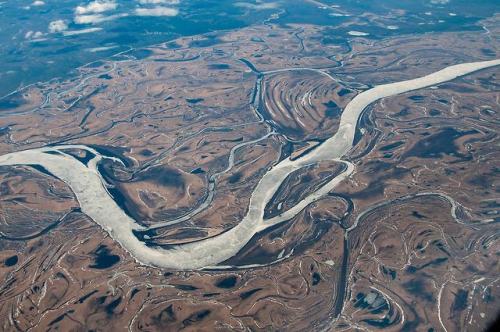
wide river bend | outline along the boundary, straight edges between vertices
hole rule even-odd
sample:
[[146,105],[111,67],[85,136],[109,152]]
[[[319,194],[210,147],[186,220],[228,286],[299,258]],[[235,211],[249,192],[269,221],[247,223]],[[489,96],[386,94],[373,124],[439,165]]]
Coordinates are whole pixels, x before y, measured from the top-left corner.
[[[358,119],[366,107],[379,99],[439,84],[482,69],[500,65],[500,59],[495,60],[460,64],[451,66],[425,76],[405,81],[380,85],[359,94],[344,108],[337,133],[312,151],[302,157],[295,160],[286,159],[273,166],[260,180],[251,196],[247,214],[235,227],[217,236],[195,242],[177,245],[167,249],[149,247],[135,237],[132,230],[145,230],[124,212],[113,199],[106,189],[104,182],[98,170],[97,165],[103,156],[87,146],[79,145],[70,145],[47,147],[15,152],[0,156],[0,166],[17,165],[40,165],[69,186],[75,194],[82,211],[103,228],[116,241],[140,263],[170,269],[189,270],[212,267],[236,255],[253,236],[271,226],[290,220],[309,204],[323,197],[355,170],[353,165],[340,159],[347,154],[352,147]],[[346,170],[319,189],[306,197],[295,206],[277,216],[270,219],[264,219],[264,209],[289,174],[303,167],[327,160],[334,160],[347,164]],[[85,165],[63,151],[70,148],[85,149],[97,155]]]

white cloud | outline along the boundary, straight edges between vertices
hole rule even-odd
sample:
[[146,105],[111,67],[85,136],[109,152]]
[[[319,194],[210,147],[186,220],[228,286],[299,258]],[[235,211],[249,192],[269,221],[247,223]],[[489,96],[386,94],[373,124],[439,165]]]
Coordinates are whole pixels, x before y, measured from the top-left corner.
[[90,33],[97,32],[102,30],[102,28],[94,27],[93,28],[89,28],[85,29],[77,30],[64,31],[63,34],[65,36],[69,36],[85,34]]
[[119,46],[115,45],[112,45],[114,46],[100,47],[91,48],[85,49],[88,51],[94,53],[99,52],[106,51],[117,48]]
[[80,24],[86,24],[99,23],[105,20],[106,18],[106,16],[101,14],[93,14],[89,15],[79,15],[75,16],[74,21],[75,23]]
[[78,15],[101,13],[112,10],[116,9],[117,5],[114,1],[104,1],[96,0],[98,1],[91,2],[84,6],[77,6],[74,12]]
[[68,26],[66,22],[63,20],[57,20],[49,23],[48,29],[50,33],[54,33],[61,32],[65,30],[67,30]]
[[75,12],[74,22],[78,24],[95,24],[99,23],[113,20],[122,17],[129,16],[126,13],[110,15],[104,15],[103,13],[113,10],[117,8],[117,3],[113,0],[96,0],[85,5],[76,7]]
[[449,3],[451,1],[449,0],[431,0],[431,2],[430,0],[431,4],[440,5],[444,5]]
[[38,39],[42,38],[44,35],[45,34],[40,31],[28,31],[25,35],[25,39],[37,40]]
[[178,9],[165,7],[157,6],[158,7],[150,8],[137,8],[134,13],[138,16],[174,16],[178,15],[179,11],[177,10]]
[[176,5],[180,3],[180,0],[139,0],[137,1],[141,4],[161,4],[172,5]]
[[78,24],[95,24],[113,20],[122,17],[128,16],[128,14],[124,13],[122,14],[118,14],[106,16],[107,15],[98,14],[80,15],[76,15],[74,19],[74,22]]
[[41,6],[45,5],[45,2],[40,0],[37,0],[33,2],[32,5],[33,6]]
[[270,9],[274,9],[279,7],[279,3],[278,2],[258,3],[238,2],[234,3],[234,6],[248,9],[259,10]]

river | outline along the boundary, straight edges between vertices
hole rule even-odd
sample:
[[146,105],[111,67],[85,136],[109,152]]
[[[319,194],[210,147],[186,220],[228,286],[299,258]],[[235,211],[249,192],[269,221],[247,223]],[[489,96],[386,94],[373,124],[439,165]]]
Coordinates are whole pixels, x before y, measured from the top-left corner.
[[[212,267],[236,255],[254,235],[274,225],[290,220],[311,203],[323,197],[354,172],[354,165],[340,158],[346,156],[352,147],[357,123],[364,109],[375,101],[410,91],[436,85],[479,70],[500,65],[500,59],[495,60],[460,64],[447,67],[441,70],[419,78],[377,86],[359,94],[348,104],[342,113],[339,128],[336,134],[302,157],[294,160],[284,159],[269,170],[261,179],[255,188],[251,196],[247,214],[235,227],[217,236],[191,243],[176,245],[169,249],[148,247],[134,236],[132,230],[146,230],[124,212],[111,197],[96,166],[103,157],[93,149],[82,145],[67,145],[48,147],[15,152],[0,156],[0,166],[17,165],[40,165],[69,186],[75,194],[82,211],[103,228],[116,241],[139,262],[146,265],[179,270],[189,270]],[[264,211],[266,206],[288,175],[300,168],[327,160],[337,161],[347,165],[345,171],[305,198],[293,207],[279,215],[270,219],[264,219]],[[85,165],[63,151],[70,148],[76,148],[90,151],[97,156]]]

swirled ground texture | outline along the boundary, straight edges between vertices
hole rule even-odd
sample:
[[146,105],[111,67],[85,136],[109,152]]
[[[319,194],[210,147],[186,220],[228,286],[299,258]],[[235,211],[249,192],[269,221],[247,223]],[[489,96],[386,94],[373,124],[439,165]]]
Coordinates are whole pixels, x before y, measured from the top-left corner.
[[498,305],[498,252],[500,248],[498,219],[499,99],[498,20],[484,21],[485,31],[433,33],[424,38],[402,37],[370,41],[355,33],[348,47],[334,47],[324,40],[329,32],[324,26],[262,25],[211,35],[188,37],[147,48],[140,59],[123,55],[82,67],[74,78],[35,84],[14,92],[0,100],[0,313],[2,330],[54,329],[69,330],[284,330],[484,330],[496,317]]

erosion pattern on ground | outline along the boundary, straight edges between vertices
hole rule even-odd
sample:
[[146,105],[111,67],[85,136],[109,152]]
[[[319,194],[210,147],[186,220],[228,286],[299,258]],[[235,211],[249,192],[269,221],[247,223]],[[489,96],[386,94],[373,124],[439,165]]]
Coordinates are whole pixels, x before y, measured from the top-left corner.
[[498,171],[498,61],[495,21],[487,23],[489,32],[451,32],[431,34],[425,38],[402,37],[369,42],[360,36],[342,51],[322,42],[326,28],[318,26],[257,26],[218,34],[216,41],[205,44],[206,35],[188,37],[149,48],[145,58],[98,62],[80,69],[80,77],[30,86],[6,97],[0,116],[1,268],[5,281],[0,291],[3,328],[55,327],[82,328],[179,329],[190,326],[234,329],[342,329],[346,328],[458,330],[484,328],[496,313],[493,303],[500,294],[497,283],[498,222],[495,183]]

